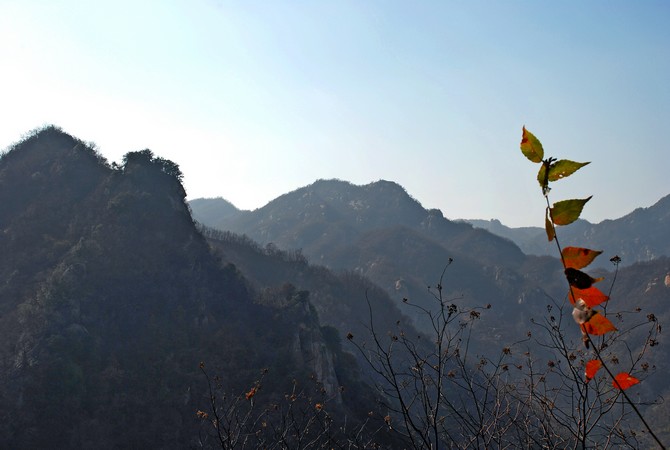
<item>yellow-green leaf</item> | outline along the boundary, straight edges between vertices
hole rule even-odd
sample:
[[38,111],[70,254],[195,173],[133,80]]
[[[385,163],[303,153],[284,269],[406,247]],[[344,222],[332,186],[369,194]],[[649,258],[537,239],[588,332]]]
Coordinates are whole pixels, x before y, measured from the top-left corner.
[[546,164],[542,164],[542,165],[539,170],[537,176],[537,180],[542,188],[544,189],[548,183],[548,179],[547,175]]
[[543,164],[538,173],[537,179],[540,185],[544,189],[546,186],[547,182],[554,182],[567,177],[586,165],[590,164],[590,162],[581,163],[568,160],[559,160],[549,165]]
[[544,154],[543,148],[540,142],[533,134],[526,130],[524,125],[522,134],[522,138],[520,146],[522,152],[529,160],[533,162],[538,163],[542,162]]
[[582,163],[568,160],[559,160],[552,164],[549,169],[549,174],[548,179],[553,182],[569,176],[578,170],[586,165],[590,164],[590,162],[586,162]]
[[588,202],[591,198],[591,196],[585,199],[577,199],[565,200],[554,203],[553,207],[551,208],[550,217],[555,225],[567,225],[578,219],[586,202]]
[[547,168],[551,165],[552,159],[542,160],[542,164],[538,172],[537,179],[541,187],[542,191],[545,196],[549,193],[550,189],[548,185],[549,185],[548,172]]
[[553,226],[549,217],[549,208],[546,209],[545,220],[545,229],[549,243],[550,242],[555,238],[555,230]]

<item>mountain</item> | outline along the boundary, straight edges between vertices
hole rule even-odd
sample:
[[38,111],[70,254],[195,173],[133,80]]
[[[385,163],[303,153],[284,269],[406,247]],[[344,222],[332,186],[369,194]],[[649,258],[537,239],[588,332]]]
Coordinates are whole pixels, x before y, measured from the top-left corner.
[[[215,388],[223,392],[245,392],[258,381],[261,369],[268,368],[257,402],[273,403],[315,376],[341,417],[356,416],[346,404],[367,399],[364,385],[355,381],[356,366],[337,349],[338,336],[322,326],[306,291],[291,289],[265,296],[238,269],[219,258],[194,223],[186,202],[179,166],[146,150],[126,154],[122,165],[108,164],[92,147],[52,126],[39,130],[0,157],[0,366],[0,448],[185,448],[211,445],[202,440],[212,433],[211,423],[200,421],[195,413],[211,406],[211,393],[201,368],[217,375]],[[357,398],[342,392],[338,376],[346,378]]]
[[[337,271],[352,271],[371,280],[386,291],[403,313],[412,319],[420,331],[430,330],[431,322],[412,305],[418,305],[429,310],[435,306],[435,294],[464,308],[481,308],[480,332],[471,345],[475,351],[483,353],[499,351],[501,343],[517,341],[538,326],[558,306],[569,322],[571,309],[565,307],[567,286],[560,261],[555,257],[526,255],[510,240],[464,223],[447,220],[439,210],[426,210],[400,186],[392,182],[381,181],[361,186],[338,180],[321,180],[279,197],[261,208],[221,219],[223,229],[242,234],[268,247],[297,251],[307,259]],[[605,277],[605,284],[615,281],[610,310],[621,311],[638,307],[661,316],[668,312],[667,289],[660,289],[658,295],[651,298],[635,290],[636,283],[656,283],[662,268],[645,273],[638,264],[620,268],[616,276],[608,259],[602,256],[608,271],[596,266],[588,269],[595,275]],[[589,224],[581,220],[574,228],[580,233]],[[192,206],[194,219],[201,220],[198,208]],[[658,357],[663,358],[666,351],[655,349]],[[570,339],[580,339],[577,333]],[[636,336],[644,342],[644,336]]]
[[[322,266],[309,264],[301,251],[283,251],[273,245],[263,247],[245,236],[204,228],[202,231],[221,260],[235,266],[256,286],[261,287],[260,298],[275,297],[275,292],[297,289],[309,292],[310,302],[318,314],[322,325],[343,331],[342,338],[350,331],[358,336],[366,334],[369,321],[365,319],[369,311],[366,299],[377,313],[373,319],[374,326],[380,329],[393,328],[398,320],[407,322],[397,305],[385,292],[369,280],[352,271],[334,272]],[[415,334],[414,329],[409,325],[408,330]]]
[[[427,319],[410,305],[431,306],[435,300],[427,286],[437,286],[443,269],[451,257],[455,262],[445,274],[442,293],[445,298],[456,300],[465,307],[491,306],[493,312],[481,321],[491,339],[499,339],[504,334],[512,340],[512,335],[525,334],[529,316],[543,306],[547,295],[556,297],[563,295],[558,260],[525,256],[513,242],[467,224],[447,220],[439,210],[426,210],[399,185],[388,181],[381,181],[361,186],[338,180],[319,180],[313,184],[281,196],[259,209],[222,218],[218,225],[221,229],[243,234],[263,245],[272,245],[282,249],[299,249],[309,261],[337,271],[352,271],[371,280],[384,289],[404,313],[416,321]],[[191,203],[195,220],[205,221],[198,204]],[[554,268],[543,272],[538,280],[528,275],[546,267]],[[519,314],[518,305],[526,303],[533,306]],[[507,327],[500,327],[501,320],[508,323]],[[416,323],[421,329],[429,323]]]
[[[647,208],[639,208],[621,218],[602,221],[596,225],[584,220],[579,220],[567,227],[562,227],[558,230],[561,243],[565,246],[570,245],[602,250],[608,257],[596,261],[595,266],[603,268],[611,268],[608,262],[609,257],[616,255],[621,256],[623,266],[652,260],[661,256],[670,256],[670,195],[662,198],[655,204]],[[554,254],[556,245],[548,242],[543,228],[533,227],[509,228],[494,219],[490,221],[476,220],[464,221],[476,227],[484,229],[513,241],[527,254],[542,255]]]
[[224,199],[219,197],[220,198],[206,199],[194,199],[189,202],[190,207],[197,209],[201,218],[203,223],[208,223],[215,227],[217,227],[227,219],[234,217],[242,212],[231,203]]
[[[553,359],[576,365],[587,355],[570,315],[561,263],[554,257],[526,255],[511,241],[466,224],[449,221],[437,210],[426,210],[399,185],[384,180],[361,187],[337,180],[322,180],[287,194],[256,211],[241,211],[219,198],[208,212],[236,232],[215,230],[193,221],[210,201],[186,203],[179,166],[146,150],[126,153],[121,164],[109,164],[92,147],[54,127],[44,127],[7,151],[0,162],[0,448],[142,448],[241,447],[240,436],[264,447],[279,442],[292,449],[305,439],[327,446],[405,448],[408,444],[393,430],[403,425],[383,369],[358,364],[375,354],[380,365],[399,367],[402,391],[430,384],[420,373],[441,373],[453,389],[444,390],[454,412],[446,422],[449,433],[462,431],[455,420],[466,417],[494,389],[494,407],[509,388],[529,386],[522,367],[544,369],[552,379],[562,374]],[[608,344],[606,357],[614,365],[635,360],[636,373],[643,378],[642,399],[670,394],[666,379],[656,376],[668,369],[659,323],[667,319],[670,266],[666,257],[611,272],[594,273],[616,281],[607,314],[622,332],[619,341]],[[435,341],[429,338],[440,303],[445,304],[449,347],[436,352],[451,364],[434,369]],[[573,353],[558,353],[551,340],[556,320],[566,324],[562,337]],[[533,405],[521,402],[518,406],[529,413]],[[508,357],[518,361],[501,364]]]
[[[670,300],[670,258],[662,256],[650,261],[637,263],[625,268],[619,272],[611,295],[613,300],[622,303],[622,312],[616,315],[615,325],[621,328],[625,325],[630,328],[634,328],[633,333],[627,336],[626,341],[632,348],[622,352],[625,358],[633,359],[642,353],[645,344],[654,357],[641,361],[639,372],[643,380],[641,388],[648,397],[661,396],[666,398],[669,393],[667,375],[670,371],[670,353],[663,330],[670,321],[670,308],[668,304]],[[665,443],[670,442],[670,424],[668,420],[670,408],[667,401],[657,401],[646,414],[655,430],[663,434]]]
[[454,249],[477,254],[479,258],[494,261],[502,258],[520,263],[524,256],[514,244],[465,224],[450,221],[444,218],[439,210],[426,210],[399,185],[388,181],[380,181],[363,186],[358,186],[339,180],[319,180],[313,184],[284,195],[272,201],[262,208],[252,211],[243,211],[233,215],[220,214],[220,222],[216,224],[207,222],[207,216],[202,211],[204,203],[195,200],[190,203],[195,219],[208,226],[245,234],[262,244],[273,243],[280,248],[291,249],[299,248],[315,262],[320,262],[325,256],[322,251],[329,252],[362,237],[368,231],[391,227],[403,227],[417,231],[439,241],[447,240]]
[[[461,308],[471,308],[477,319],[476,331],[468,338],[467,349],[483,361],[492,361],[511,344],[511,354],[532,355],[533,365],[553,368],[557,360],[572,365],[575,358],[588,358],[589,352],[580,342],[580,334],[571,317],[572,308],[566,298],[567,286],[560,260],[551,256],[526,255],[512,242],[518,235],[545,239],[543,230],[523,229],[501,237],[466,223],[447,220],[439,210],[426,210],[400,186],[392,182],[382,181],[360,186],[337,180],[321,180],[281,196],[259,209],[221,217],[218,227],[258,243],[273,251],[283,250],[336,271],[352,272],[370,279],[380,286],[421,331],[430,333],[433,325],[431,316],[437,307],[436,298]],[[619,330],[608,343],[606,357],[615,370],[625,370],[634,361],[635,374],[644,380],[636,395],[651,401],[670,395],[670,386],[662,374],[667,372],[668,352],[662,342],[661,324],[670,319],[670,266],[666,257],[616,268],[602,255],[603,263],[588,268],[589,273],[606,278],[598,285],[612,296],[606,307],[607,314]],[[645,411],[665,439],[670,439],[670,430],[661,418],[667,417],[667,408],[660,402]],[[584,220],[560,230],[584,237],[592,225]],[[638,217],[654,217],[661,223],[664,217],[659,207],[650,211],[638,210],[627,222],[634,223]],[[193,218],[209,226],[197,205],[192,204]],[[556,350],[565,344],[567,353]]]
[[[538,227],[521,227],[513,228],[503,225],[499,220],[495,219],[487,220],[472,219],[470,220],[459,220],[470,224],[476,228],[484,229],[496,235],[510,240],[516,244],[526,255],[553,255],[554,246],[547,244],[545,229]],[[580,218],[576,223],[581,222]]]

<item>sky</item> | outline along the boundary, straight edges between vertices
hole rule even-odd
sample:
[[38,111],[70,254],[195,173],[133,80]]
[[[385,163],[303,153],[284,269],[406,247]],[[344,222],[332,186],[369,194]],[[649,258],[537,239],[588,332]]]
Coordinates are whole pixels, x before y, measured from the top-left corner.
[[91,141],[109,161],[119,162],[126,152],[147,149],[180,165],[188,198],[223,197],[242,209],[257,209],[279,196],[322,179],[336,178],[362,185],[382,179],[397,182],[426,208],[439,208],[447,218],[498,219],[508,226],[543,226],[545,201],[535,178],[538,166],[525,159],[518,148],[523,125],[542,141],[547,156],[593,162],[569,178],[554,184],[550,201],[593,196],[581,216],[593,222],[621,217],[639,207],[648,207],[670,192],[667,164],[670,145],[670,1],[552,1],[244,0],[118,0],[112,1],[0,0],[0,149],[5,149],[38,127],[53,123],[83,141]]

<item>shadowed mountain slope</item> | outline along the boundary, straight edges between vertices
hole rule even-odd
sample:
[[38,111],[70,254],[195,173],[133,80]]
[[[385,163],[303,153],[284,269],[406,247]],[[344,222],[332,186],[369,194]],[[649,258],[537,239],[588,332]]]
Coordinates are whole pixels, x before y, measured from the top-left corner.
[[178,166],[145,150],[126,154],[123,166],[110,165],[89,146],[54,127],[46,127],[15,146],[0,158],[0,373],[0,448],[190,448],[208,433],[195,413],[209,404],[208,386],[199,369],[200,360],[221,377],[222,390],[244,393],[258,378],[262,367],[270,370],[263,384],[266,401],[280,398],[292,388],[291,380],[306,380],[316,372],[331,395],[340,395],[332,348],[328,345],[306,292],[291,291],[280,303],[259,303],[257,290],[236,268],[221,261],[195,226],[186,203]]
[[[307,259],[340,271],[352,271],[368,278],[384,289],[406,315],[412,318],[421,330],[428,326],[415,311],[405,306],[403,299],[430,308],[435,299],[427,287],[434,289],[446,264],[451,257],[454,261],[446,272],[442,287],[444,297],[466,307],[492,305],[481,318],[482,333],[473,345],[478,350],[497,349],[500,343],[517,341],[535,326],[531,323],[547,316],[549,306],[566,302],[567,285],[559,259],[554,257],[526,255],[510,240],[464,223],[447,220],[439,210],[426,210],[397,184],[385,180],[360,187],[338,180],[319,180],[313,184],[281,196],[259,209],[223,219],[225,229],[244,234],[264,245],[268,244],[285,249],[300,249]],[[561,227],[559,233],[573,232],[582,234],[587,222],[581,221],[573,226]],[[667,311],[668,304],[655,300],[645,306],[650,311]],[[616,300],[611,307],[623,311],[631,304],[628,299]],[[619,285],[629,269],[625,268],[620,271],[616,286],[625,291],[628,287]],[[604,254],[600,265],[611,271],[613,267]],[[610,282],[614,274],[599,270]],[[195,220],[201,219],[198,208],[193,207]],[[647,282],[650,275],[639,274]],[[579,339],[578,331],[571,339]]]
[[[466,224],[447,220],[439,210],[426,210],[399,185],[392,182],[382,181],[360,186],[337,180],[319,180],[313,184],[281,196],[262,208],[228,217],[219,222],[223,229],[246,235],[263,245],[270,244],[283,249],[300,249],[307,259],[339,271],[351,271],[368,278],[383,288],[405,314],[419,321],[416,311],[405,306],[403,298],[428,308],[435,300],[428,287],[437,285],[441,273],[451,257],[456,261],[445,275],[444,294],[467,307],[492,305],[491,313],[483,321],[484,327],[496,335],[501,321],[508,324],[503,332],[510,340],[514,334],[525,333],[530,313],[538,313],[537,305],[542,305],[548,289],[550,295],[562,295],[557,260],[547,260],[557,270],[544,273],[537,279],[526,276],[524,267],[533,265],[536,258],[525,256],[512,242]],[[199,204],[191,204],[195,220],[202,220]],[[532,304],[531,310],[518,314],[518,304]],[[420,329],[428,324],[417,323]]]
[[311,185],[281,196],[259,209],[252,211],[243,211],[238,214],[221,214],[218,224],[207,222],[207,215],[202,213],[206,204],[197,199],[191,202],[194,218],[206,225],[247,235],[263,245],[271,242],[281,248],[292,249],[299,248],[315,262],[324,262],[322,252],[331,252],[344,243],[360,237],[371,230],[401,226],[416,230],[441,242],[447,242],[451,248],[475,253],[480,257],[492,260],[503,258],[520,262],[523,258],[521,251],[514,245],[466,224],[450,221],[444,218],[439,210],[426,210],[399,185],[388,181],[381,181],[361,186],[338,180],[319,180]]

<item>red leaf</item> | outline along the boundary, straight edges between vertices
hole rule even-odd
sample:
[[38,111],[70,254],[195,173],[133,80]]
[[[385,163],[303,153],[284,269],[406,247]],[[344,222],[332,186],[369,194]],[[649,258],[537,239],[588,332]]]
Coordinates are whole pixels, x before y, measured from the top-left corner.
[[626,372],[622,372],[617,375],[616,376],[612,383],[614,388],[623,390],[627,389],[632,386],[639,383],[640,381]]
[[593,316],[585,323],[581,325],[583,331],[591,335],[603,335],[609,332],[615,331],[617,330],[610,320],[600,314],[595,310]]
[[562,254],[566,269],[567,268],[581,269],[589,265],[596,257],[603,252],[584,248],[572,247],[567,247],[562,250]]
[[597,372],[602,366],[602,364],[600,360],[591,360],[586,363],[585,374],[585,378],[587,383],[592,379],[594,378]]
[[581,299],[585,302],[587,306],[592,307],[596,306],[608,300],[610,298],[597,288],[592,286],[586,289],[579,289],[575,287],[571,287],[569,295],[569,299],[573,305],[580,299]]

